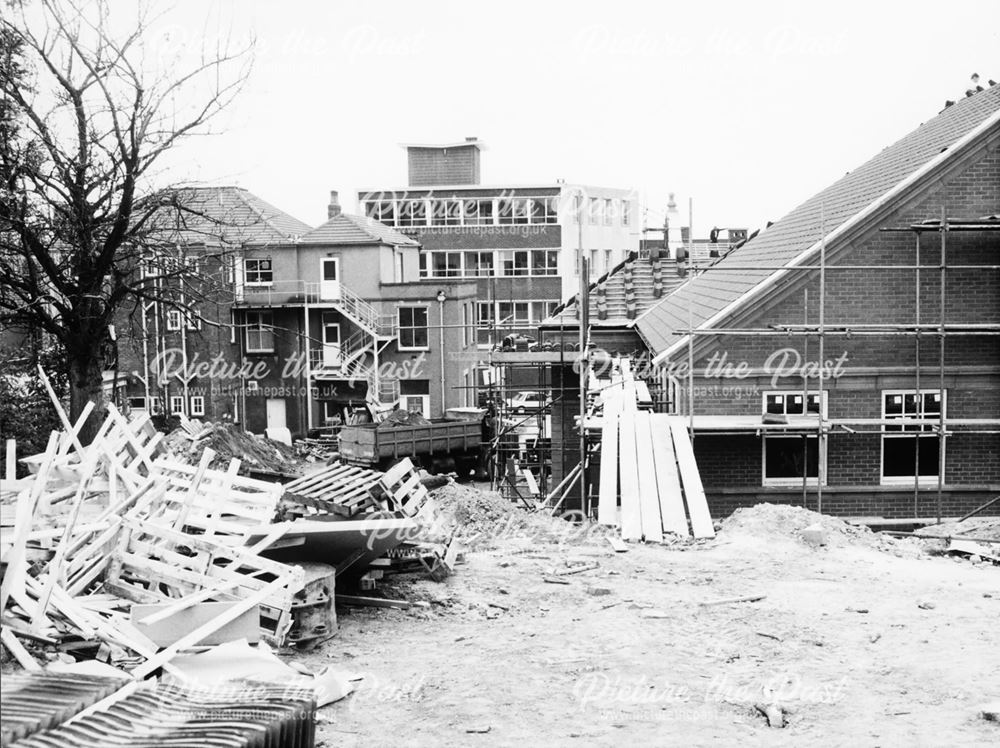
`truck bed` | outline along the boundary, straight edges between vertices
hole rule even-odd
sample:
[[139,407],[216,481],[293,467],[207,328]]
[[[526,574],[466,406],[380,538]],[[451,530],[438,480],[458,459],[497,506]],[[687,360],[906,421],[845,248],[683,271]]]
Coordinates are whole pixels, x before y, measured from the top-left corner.
[[378,428],[376,424],[368,424],[343,427],[338,437],[341,459],[348,463],[369,466],[388,458],[397,459],[427,455],[443,455],[474,452],[480,447],[482,433],[480,421],[437,420],[429,424],[414,426],[401,426]]

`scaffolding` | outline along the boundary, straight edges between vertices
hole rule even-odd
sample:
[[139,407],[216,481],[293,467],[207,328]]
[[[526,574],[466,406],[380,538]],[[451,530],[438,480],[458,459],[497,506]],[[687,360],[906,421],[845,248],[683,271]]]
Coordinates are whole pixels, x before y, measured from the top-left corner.
[[[690,312],[686,334],[688,430],[693,441],[696,431],[706,431],[696,426],[694,383],[694,339],[724,336],[769,337],[802,337],[805,347],[814,336],[819,346],[818,362],[825,362],[825,343],[828,336],[912,337],[914,341],[914,391],[920,398],[923,338],[937,342],[936,385],[939,406],[936,418],[851,418],[829,419],[823,409],[823,375],[815,377],[820,406],[815,417],[806,416],[785,433],[801,433],[804,450],[802,494],[806,506],[810,486],[806,464],[806,440],[812,436],[816,437],[821,471],[829,434],[836,432],[857,434],[914,433],[914,478],[913,485],[914,517],[919,517],[919,494],[927,486],[921,482],[920,451],[921,436],[930,433],[937,436],[936,519],[941,522],[944,487],[946,438],[953,433],[1000,434],[1000,418],[968,419],[949,418],[945,402],[946,348],[948,336],[1000,336],[1000,323],[947,323],[948,235],[953,232],[980,232],[1000,235],[1000,220],[950,221],[943,208],[940,217],[904,226],[880,227],[880,233],[911,234],[915,241],[915,260],[913,264],[827,265],[824,225],[819,251],[819,264],[787,266],[717,264],[691,269],[698,275],[716,270],[773,271],[815,271],[819,273],[818,323],[808,323],[808,287],[804,299],[806,318],[803,323],[778,324],[759,328],[734,328],[695,329]],[[915,316],[912,324],[866,323],[862,324],[829,324],[826,319],[827,272],[846,270],[877,270],[910,271],[914,273]],[[922,270],[939,272],[938,317],[936,323],[922,320]],[[930,232],[940,236],[938,264],[922,264],[922,237]],[[706,429],[717,435],[766,431],[760,422],[741,424],[732,420],[730,429]],[[957,264],[950,267],[954,271],[998,271],[1000,264]],[[824,475],[819,474],[814,486],[817,512],[823,512]],[[810,394],[808,377],[803,377],[803,395]],[[921,414],[924,407],[922,400],[919,404]]]

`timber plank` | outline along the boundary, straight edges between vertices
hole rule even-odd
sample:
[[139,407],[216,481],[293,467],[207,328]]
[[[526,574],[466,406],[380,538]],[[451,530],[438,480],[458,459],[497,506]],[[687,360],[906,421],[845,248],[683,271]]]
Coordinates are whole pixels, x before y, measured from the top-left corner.
[[601,465],[599,483],[598,523],[605,525],[618,525],[620,520],[618,506],[618,473],[619,469],[618,448],[618,420],[617,416],[610,415],[605,408],[605,422],[602,428],[601,457]]
[[690,537],[690,532],[685,511],[682,492],[671,433],[670,417],[663,414],[652,414],[651,419],[651,437],[655,459],[656,476],[658,488],[663,530],[684,537]]
[[622,538],[626,540],[640,540],[642,536],[642,520],[639,490],[638,465],[636,447],[635,412],[624,411],[619,420],[619,459],[621,486],[621,516]]
[[715,535],[712,521],[689,435],[683,418],[674,417],[671,421],[671,430],[683,488],[694,538],[709,538]]
[[635,435],[637,458],[637,472],[641,513],[641,522],[644,539],[648,542],[662,542],[663,538],[659,496],[652,442],[650,436],[650,414],[646,412],[638,412],[635,417]]

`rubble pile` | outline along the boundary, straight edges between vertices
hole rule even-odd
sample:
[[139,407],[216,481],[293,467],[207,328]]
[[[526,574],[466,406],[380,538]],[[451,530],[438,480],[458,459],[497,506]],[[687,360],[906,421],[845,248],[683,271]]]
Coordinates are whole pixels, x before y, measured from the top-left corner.
[[223,470],[233,458],[241,460],[241,473],[270,473],[283,476],[300,476],[310,460],[302,458],[294,448],[244,431],[241,427],[230,422],[212,423],[188,418],[180,415],[180,425],[164,438],[164,446],[169,453],[188,464],[197,464],[206,448],[212,449],[215,454],[210,467]]
[[[311,643],[335,633],[334,586],[368,575],[388,553],[416,537],[427,493],[409,460],[382,474],[336,464],[286,486],[242,476],[240,459],[225,460],[207,443],[201,445],[196,465],[173,457],[146,414],[130,422],[110,404],[107,418],[90,444],[84,447],[77,436],[85,416],[73,427],[60,409],[65,431],[51,433],[46,453],[22,459],[33,472],[16,480],[10,453],[1,499],[0,556],[4,567],[1,604],[3,645],[25,669],[39,669],[38,656],[85,660],[97,658],[141,679],[163,670],[170,673],[175,656],[198,645],[217,644],[242,638],[279,645]],[[191,441],[233,446],[230,430],[188,422]],[[371,599],[344,595],[344,604],[369,604]],[[276,523],[279,504],[290,519]],[[300,508],[288,514],[289,503]]]
[[862,547],[885,551],[898,551],[915,548],[911,542],[892,538],[872,531],[867,527],[848,523],[836,517],[821,514],[798,506],[763,503],[747,508],[740,508],[722,522],[720,534],[724,537],[742,536],[768,540],[790,540],[814,546],[824,545],[834,547],[851,546]]
[[493,547],[502,539],[517,535],[534,538],[542,542],[573,542],[573,538],[582,538],[590,531],[604,532],[601,528],[588,523],[583,528],[564,519],[551,516],[544,512],[531,511],[493,491],[485,491],[453,482],[431,491],[442,525],[457,535],[467,547],[480,549]]

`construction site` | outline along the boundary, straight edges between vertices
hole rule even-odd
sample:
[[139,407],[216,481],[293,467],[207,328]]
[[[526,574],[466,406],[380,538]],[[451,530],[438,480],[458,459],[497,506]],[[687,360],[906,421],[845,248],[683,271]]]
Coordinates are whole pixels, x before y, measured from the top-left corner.
[[[26,271],[0,275],[0,360],[0,376],[4,458],[0,488],[0,747],[235,746],[1000,745],[1000,84],[973,89],[759,230],[717,227],[696,239],[693,198],[650,210],[632,190],[565,182],[481,184],[480,140],[406,145],[407,187],[358,191],[359,215],[345,213],[332,189],[323,224],[308,225],[237,185],[178,189],[142,218],[153,225],[169,208],[194,213],[94,283],[122,304],[96,310],[95,297],[54,272],[90,273],[65,236],[43,246],[3,202],[0,263]],[[57,25],[78,51],[74,22]],[[96,354],[78,341],[97,327]],[[64,324],[85,305],[80,330]],[[133,251],[109,242],[100,255]]]

